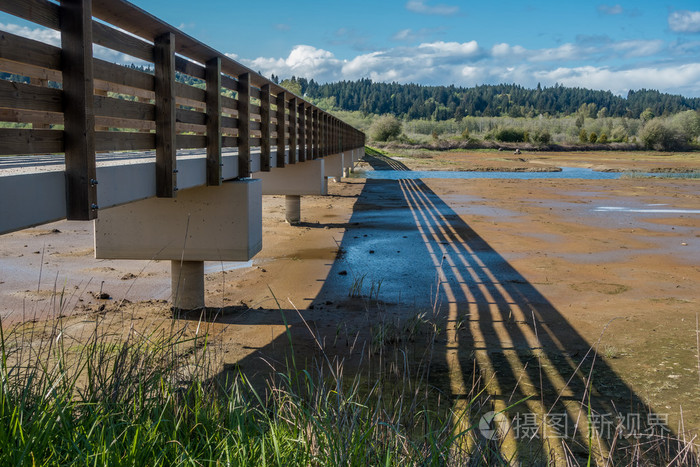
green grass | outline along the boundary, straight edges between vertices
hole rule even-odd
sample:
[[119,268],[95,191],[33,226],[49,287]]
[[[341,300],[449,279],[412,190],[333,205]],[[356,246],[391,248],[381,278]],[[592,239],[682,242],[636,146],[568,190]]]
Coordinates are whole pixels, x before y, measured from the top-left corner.
[[[106,314],[78,333],[75,320],[68,325],[61,318],[43,328],[38,324],[25,324],[3,330],[0,322],[0,465],[359,465],[435,465],[510,465],[517,460],[503,455],[500,441],[486,441],[476,428],[479,418],[492,404],[477,373],[467,400],[456,410],[454,402],[433,385],[430,357],[416,358],[409,350],[417,338],[429,342],[425,355],[431,355],[440,332],[426,314],[417,314],[403,322],[382,323],[374,328],[366,364],[351,374],[344,364],[326,355],[319,341],[320,358],[302,366],[296,362],[290,329],[286,334],[291,351],[286,362],[262,381],[253,381],[237,367],[227,373],[207,331],[207,322],[171,320],[155,326],[150,333],[134,329],[121,313]],[[551,460],[536,441],[520,453],[538,451],[536,461],[544,466]],[[690,450],[677,465],[697,465]],[[631,457],[621,457],[623,465],[632,465],[636,454],[631,450]],[[523,401],[509,401],[508,411]],[[574,466],[581,458],[568,459]],[[694,449],[691,441],[684,449]]]

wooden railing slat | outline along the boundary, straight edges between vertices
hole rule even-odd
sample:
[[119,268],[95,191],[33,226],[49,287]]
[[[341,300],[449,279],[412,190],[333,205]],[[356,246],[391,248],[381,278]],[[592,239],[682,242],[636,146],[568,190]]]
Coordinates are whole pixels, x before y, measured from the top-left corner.
[[2,80],[0,80],[0,107],[6,108],[10,108],[56,112],[63,112],[63,92],[60,90]]
[[125,118],[139,120],[145,120],[156,121],[156,106],[152,104],[130,101],[95,95],[93,98],[93,103],[95,115],[107,117]]
[[59,9],[58,5],[49,2],[45,0],[3,0],[0,4],[0,10],[34,23],[56,30],[60,30],[59,13]]
[[0,58],[23,63],[53,70],[61,70],[61,48],[12,34],[4,31],[0,31]]
[[[121,65],[115,64],[98,59],[94,59],[93,65],[95,78],[104,81],[127,87],[132,87],[136,93],[132,94],[138,96],[146,94],[137,93],[138,90],[143,90],[149,92],[151,96],[155,87],[155,79],[154,75],[125,67]],[[125,88],[124,93],[128,94],[129,90]]]
[[137,151],[144,150],[151,150],[156,148],[156,135],[152,133],[120,132],[108,131],[97,131],[95,134],[96,150],[100,152],[127,150]]
[[48,154],[64,152],[64,144],[63,131],[55,130],[44,130],[14,129],[0,128],[0,140],[3,142],[0,145],[0,155]]
[[150,62],[154,61],[153,60],[154,49],[153,45],[138,38],[120,31],[100,22],[92,21],[93,35],[93,39],[95,44]]

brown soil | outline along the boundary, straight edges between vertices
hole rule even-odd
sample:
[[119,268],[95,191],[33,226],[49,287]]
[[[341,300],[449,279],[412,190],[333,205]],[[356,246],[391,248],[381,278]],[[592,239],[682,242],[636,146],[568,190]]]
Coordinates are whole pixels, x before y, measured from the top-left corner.
[[[547,408],[580,401],[588,377],[601,411],[609,411],[613,400],[619,412],[650,411],[668,417],[668,427],[678,434],[682,411],[683,430],[697,433],[700,430],[700,357],[697,348],[696,321],[700,307],[700,186],[697,180],[621,179],[621,180],[424,180],[421,181],[366,181],[357,177],[331,184],[329,196],[302,198],[302,225],[291,226],[283,221],[284,197],[266,197],[264,201],[264,249],[248,267],[213,271],[205,277],[213,343],[222,353],[222,368],[262,375],[276,362],[283,362],[288,349],[285,322],[290,324],[295,354],[310,362],[320,346],[354,364],[371,349],[379,325],[398,330],[399,338],[386,340],[388,348],[401,340],[401,333],[412,334],[404,324],[426,312],[440,322],[435,357],[435,384],[457,400],[467,384],[464,368],[478,367],[493,397],[510,394],[515,386]],[[3,323],[60,313],[78,328],[111,314],[113,327],[149,326],[170,321],[165,295],[144,301],[150,291],[169,288],[167,264],[95,261],[86,254],[90,235],[73,235],[83,224],[63,222],[0,237],[0,261],[26,259],[25,268],[38,268],[41,250],[46,268],[62,260],[59,279],[54,274],[38,288],[29,273],[18,288],[4,267],[0,277]],[[518,156],[527,162],[497,152],[434,153],[430,157],[403,157],[400,162],[411,168],[507,167],[541,164],[592,167],[598,169],[700,168],[699,156],[632,153],[525,154]],[[585,364],[576,371],[591,346],[597,346],[598,357],[592,370]],[[65,303],[60,311],[49,293],[67,284]],[[424,342],[412,335],[404,335],[419,356]],[[93,295],[103,289],[113,298],[97,300]],[[199,314],[180,317],[196,327]],[[664,213],[644,212],[660,205],[672,211]],[[598,208],[627,208],[638,212]]]

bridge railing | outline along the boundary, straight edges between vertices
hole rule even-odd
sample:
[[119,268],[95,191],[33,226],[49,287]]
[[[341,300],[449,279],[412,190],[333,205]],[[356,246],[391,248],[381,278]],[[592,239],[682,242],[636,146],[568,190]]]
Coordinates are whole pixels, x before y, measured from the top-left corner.
[[[174,197],[177,190],[177,149],[200,148],[207,153],[206,180],[208,185],[222,184],[222,149],[235,147],[238,152],[238,178],[248,177],[255,168],[264,171],[361,147],[364,143],[364,134],[264,77],[128,2],[120,0],[1,0],[0,10],[56,32],[61,42],[55,46],[0,30],[0,72],[11,74],[9,79],[0,79],[0,122],[14,123],[15,128],[0,128],[0,155],[65,153],[67,218],[74,220],[95,219],[98,207],[95,153],[125,150],[156,150],[156,195],[162,197]],[[94,46],[112,51],[146,63],[147,67],[135,67],[97,58],[93,52]],[[259,147],[260,167],[252,165],[251,150]]]

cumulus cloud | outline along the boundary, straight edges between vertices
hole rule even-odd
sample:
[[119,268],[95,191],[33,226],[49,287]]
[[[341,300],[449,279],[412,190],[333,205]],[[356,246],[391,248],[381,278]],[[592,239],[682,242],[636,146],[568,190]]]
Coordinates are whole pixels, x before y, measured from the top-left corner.
[[[307,45],[298,45],[293,47],[287,58],[272,58],[260,57],[252,60],[246,59],[240,59],[239,61],[252,69],[259,70],[265,75],[275,74],[284,77],[298,76],[303,77],[312,77],[318,80],[323,81],[333,80],[339,78],[339,72],[342,62],[335,57],[334,54],[326,50]],[[226,54],[229,56],[235,55],[233,54]]]
[[41,28],[31,28],[14,24],[6,24],[0,23],[0,30],[1,30],[20,36],[56,46],[60,46],[61,39],[59,32],[51,29]]
[[679,10],[670,13],[668,17],[668,23],[669,27],[673,32],[682,33],[700,33],[700,11]]
[[435,6],[426,5],[426,0],[409,0],[406,4],[406,9],[413,12],[421,14],[448,16],[453,15],[459,12],[459,7],[442,4],[434,5]]

